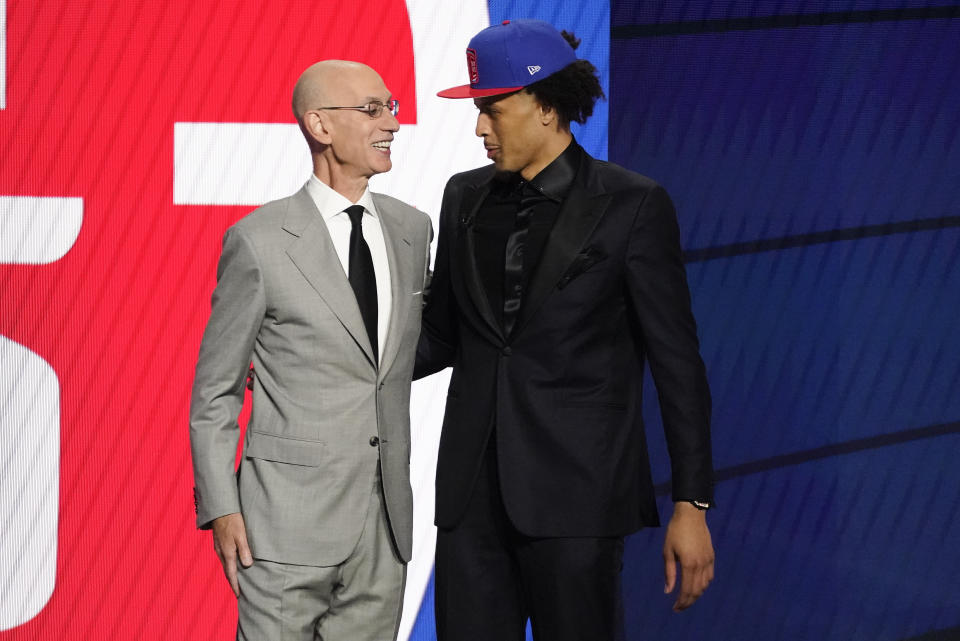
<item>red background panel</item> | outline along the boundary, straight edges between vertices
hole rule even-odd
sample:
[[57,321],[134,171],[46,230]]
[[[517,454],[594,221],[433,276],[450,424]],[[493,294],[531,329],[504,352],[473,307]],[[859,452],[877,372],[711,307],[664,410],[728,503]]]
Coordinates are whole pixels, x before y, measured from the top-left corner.
[[405,125],[416,121],[412,39],[404,3],[315,2],[123,2],[118,0],[7,3],[7,108],[0,112],[0,195],[83,197],[85,218],[75,246],[58,262],[41,266],[0,266],[0,333],[38,353],[54,367],[61,385],[61,477],[57,585],[48,606],[32,621],[0,635],[0,639],[229,639],[235,620],[234,600],[215,558],[209,535],[194,530],[187,418],[190,388],[201,334],[207,316],[222,232],[252,207],[173,206],[173,131],[175,122],[293,122],[289,104],[293,84],[303,69],[320,58],[343,58],[364,61],[378,70],[403,107],[400,118]]

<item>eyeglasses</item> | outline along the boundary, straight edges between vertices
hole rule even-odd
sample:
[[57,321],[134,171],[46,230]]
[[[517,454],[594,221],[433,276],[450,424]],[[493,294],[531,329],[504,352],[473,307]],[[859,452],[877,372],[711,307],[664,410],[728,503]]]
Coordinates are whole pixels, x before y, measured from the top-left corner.
[[379,117],[385,108],[395,117],[399,114],[399,101],[395,99],[391,99],[385,104],[378,101],[372,101],[362,106],[340,106],[316,107],[320,110],[351,110],[360,111],[366,113],[370,118],[375,119]]

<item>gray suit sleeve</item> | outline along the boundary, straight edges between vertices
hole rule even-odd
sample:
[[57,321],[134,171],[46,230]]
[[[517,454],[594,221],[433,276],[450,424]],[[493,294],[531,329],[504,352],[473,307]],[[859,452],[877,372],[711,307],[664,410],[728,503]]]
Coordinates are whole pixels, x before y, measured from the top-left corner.
[[241,229],[232,226],[224,235],[222,252],[217,271],[217,284],[212,297],[212,309],[201,343],[192,394],[190,413],[190,439],[193,459],[198,528],[208,528],[212,519],[241,510],[234,468],[240,433],[237,419],[243,404],[246,376],[256,338],[265,313],[265,300],[263,274],[253,245]]
[[422,299],[425,303],[429,296],[430,286],[432,279],[431,252],[431,244],[434,234],[432,222],[428,216],[427,223],[427,236],[425,246],[425,263],[423,285],[423,295]]

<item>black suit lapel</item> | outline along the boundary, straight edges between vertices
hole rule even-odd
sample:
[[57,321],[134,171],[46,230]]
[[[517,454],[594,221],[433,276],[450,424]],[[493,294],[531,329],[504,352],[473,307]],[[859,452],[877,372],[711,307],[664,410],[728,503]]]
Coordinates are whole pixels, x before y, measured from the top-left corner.
[[543,303],[547,295],[553,290],[564,273],[582,249],[607,208],[611,197],[603,192],[592,171],[593,159],[585,155],[577,176],[559,211],[553,228],[549,235],[539,263],[536,267],[529,288],[524,297],[514,333],[521,331],[526,324]]
[[479,185],[467,185],[464,189],[460,204],[458,255],[460,257],[452,262],[461,268],[457,270],[460,275],[459,280],[471,301],[478,316],[496,341],[503,342],[504,338],[501,327],[491,307],[482,283],[477,265],[473,228],[473,222],[484,200],[490,191],[490,184],[487,182]]

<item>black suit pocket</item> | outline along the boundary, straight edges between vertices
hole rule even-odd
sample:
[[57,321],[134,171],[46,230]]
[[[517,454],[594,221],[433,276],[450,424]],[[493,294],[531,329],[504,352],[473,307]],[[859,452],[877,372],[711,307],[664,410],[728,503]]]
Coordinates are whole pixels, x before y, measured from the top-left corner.
[[567,286],[570,282],[588,270],[595,265],[606,259],[607,255],[595,247],[588,247],[578,254],[564,273],[557,285],[557,289],[562,289]]

